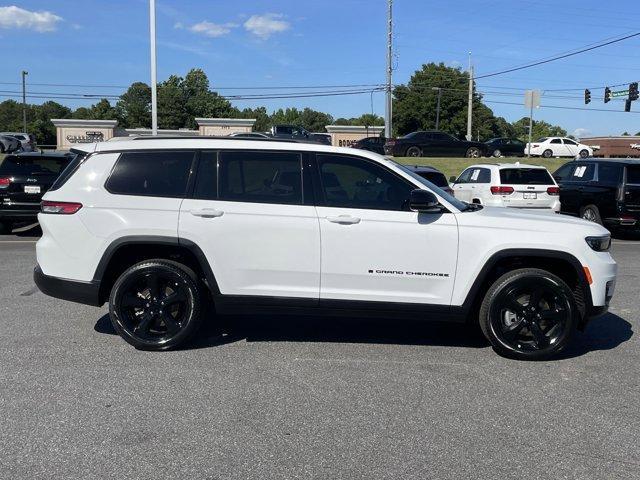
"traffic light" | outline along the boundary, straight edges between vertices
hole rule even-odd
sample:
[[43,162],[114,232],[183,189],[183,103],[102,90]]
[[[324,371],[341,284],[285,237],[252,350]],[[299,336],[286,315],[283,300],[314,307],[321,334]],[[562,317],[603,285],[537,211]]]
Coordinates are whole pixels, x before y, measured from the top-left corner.
[[639,98],[638,87],[638,82],[634,82],[629,85],[629,97],[628,97],[630,101],[634,101],[638,99]]
[[629,99],[628,98],[625,102],[625,112],[630,112],[631,110],[631,100]]
[[585,89],[584,94],[584,100],[585,104],[589,104],[591,101],[591,93],[589,89]]
[[604,103],[608,103],[611,99],[611,90],[609,87],[605,87],[604,98]]

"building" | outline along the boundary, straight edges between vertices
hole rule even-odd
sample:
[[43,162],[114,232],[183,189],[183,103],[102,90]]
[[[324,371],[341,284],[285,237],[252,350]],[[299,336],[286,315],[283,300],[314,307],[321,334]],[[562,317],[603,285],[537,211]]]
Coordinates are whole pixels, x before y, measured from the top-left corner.
[[[151,129],[127,129],[117,128],[117,120],[51,119],[56,129],[56,148],[60,150],[69,150],[77,143],[91,143],[110,140],[114,138],[126,138],[132,136],[151,135]],[[197,130],[184,129],[174,130],[158,130],[159,135],[184,136],[194,136],[198,135],[211,136],[224,136],[239,133],[252,132],[256,119],[212,118],[196,118]],[[379,126],[374,127],[329,125],[325,127],[330,135],[334,146],[350,146],[361,138],[380,135],[384,128]]]
[[579,142],[594,148],[594,157],[608,158],[640,158],[640,136],[609,136],[607,137],[595,137],[581,138]]

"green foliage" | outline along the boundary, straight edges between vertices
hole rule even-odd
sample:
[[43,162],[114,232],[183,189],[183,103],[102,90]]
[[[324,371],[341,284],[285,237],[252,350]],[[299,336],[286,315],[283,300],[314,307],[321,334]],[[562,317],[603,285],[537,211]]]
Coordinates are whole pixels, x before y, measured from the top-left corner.
[[[558,126],[551,125],[547,122],[541,120],[539,121],[533,120],[532,139],[535,140],[544,137],[552,137],[554,136],[567,137],[567,131]],[[516,137],[524,141],[528,141],[529,133],[529,117],[523,117],[523,118],[513,123],[514,133]]]
[[271,125],[285,124],[301,126],[306,129],[312,132],[325,132],[325,126],[333,123],[333,118],[331,115],[308,108],[301,110],[294,108],[288,108],[284,110],[281,109],[274,111],[270,119]]
[[116,105],[117,114],[120,128],[151,128],[151,88],[146,84],[142,82],[135,82],[129,88],[120,98]]
[[101,99],[98,103],[88,107],[78,107],[72,114],[72,118],[81,119],[110,120],[118,120],[117,109],[113,107],[107,99]]
[[342,125],[349,126],[347,125],[362,126],[384,126],[384,118],[373,114],[367,113],[357,117],[353,117],[348,119],[344,118],[339,118],[334,121],[334,124],[338,125]]

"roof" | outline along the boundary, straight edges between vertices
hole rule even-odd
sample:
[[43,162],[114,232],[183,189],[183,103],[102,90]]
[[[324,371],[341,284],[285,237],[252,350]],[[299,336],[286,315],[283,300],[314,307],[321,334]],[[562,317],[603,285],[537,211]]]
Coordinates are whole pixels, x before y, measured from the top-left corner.
[[522,163],[480,163],[472,165],[466,168],[481,167],[488,167],[492,166],[502,168],[517,168],[540,169],[545,169],[545,167],[540,165],[534,165]]
[[410,169],[413,171],[417,172],[421,171],[436,172],[440,172],[439,170],[434,167],[426,165],[404,165],[405,167]]
[[53,157],[62,158],[71,154],[68,152],[48,151],[50,152],[41,151],[39,152],[23,152],[10,154],[11,156],[26,157]]
[[587,158],[582,158],[571,160],[577,162],[582,162],[586,161],[593,162],[606,162],[619,163],[640,164],[640,160],[631,158],[600,158],[591,157]]

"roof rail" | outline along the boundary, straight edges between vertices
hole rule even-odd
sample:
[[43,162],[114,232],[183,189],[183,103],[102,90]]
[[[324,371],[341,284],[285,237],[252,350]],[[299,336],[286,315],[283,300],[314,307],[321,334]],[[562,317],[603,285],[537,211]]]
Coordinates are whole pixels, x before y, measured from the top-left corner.
[[130,139],[136,141],[165,140],[188,139],[207,139],[218,140],[241,141],[255,141],[260,142],[264,141],[269,142],[300,143],[319,143],[308,140],[284,139],[275,137],[269,138],[248,138],[225,136],[213,136],[195,135],[191,136],[177,135],[169,135],[165,136],[161,135],[154,136],[148,135],[133,137]]

